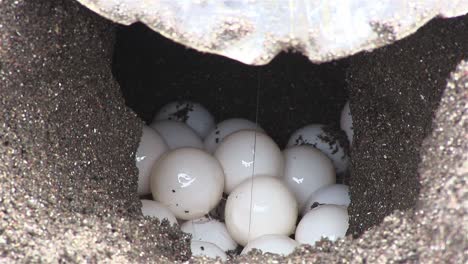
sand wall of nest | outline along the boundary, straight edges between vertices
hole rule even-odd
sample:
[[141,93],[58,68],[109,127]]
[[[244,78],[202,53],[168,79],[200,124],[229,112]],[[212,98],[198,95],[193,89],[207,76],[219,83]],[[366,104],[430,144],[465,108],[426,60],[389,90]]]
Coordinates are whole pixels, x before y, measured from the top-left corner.
[[[187,259],[189,255],[188,238],[179,231],[140,217],[136,188],[137,172],[133,160],[143,124],[126,106],[110,71],[114,33],[113,25],[71,0],[27,1],[2,0],[0,7],[0,260],[5,261],[33,261],[54,262],[60,259],[70,262],[96,261],[131,262],[144,261],[161,263]],[[392,262],[463,263],[468,244],[463,234],[468,233],[464,216],[468,213],[466,179],[468,172],[468,65],[460,61],[468,59],[467,16],[455,19],[433,21],[408,38],[371,53],[360,54],[351,58],[347,79],[355,122],[355,146],[353,150],[351,189],[353,203],[350,208],[351,222],[350,232],[356,239],[349,237],[334,244],[324,243],[318,248],[303,247],[289,257],[290,261]],[[257,254],[239,258],[234,261],[265,262],[282,259],[276,256],[262,256]]]

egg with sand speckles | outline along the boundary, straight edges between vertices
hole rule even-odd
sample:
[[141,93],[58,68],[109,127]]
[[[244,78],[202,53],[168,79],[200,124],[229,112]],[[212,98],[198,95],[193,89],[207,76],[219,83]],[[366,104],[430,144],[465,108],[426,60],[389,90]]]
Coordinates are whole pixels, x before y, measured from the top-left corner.
[[167,219],[171,225],[177,224],[177,220],[173,213],[170,210],[160,203],[156,201],[150,200],[141,200],[142,204],[142,213],[144,216],[148,216],[158,218],[161,222],[165,219]]
[[178,219],[189,220],[199,218],[210,212],[221,200],[224,186],[224,176],[222,168],[218,161],[211,155],[201,150],[194,148],[181,148],[171,151],[162,156],[153,166],[151,178],[151,189],[154,199],[160,202],[171,210]]
[[214,244],[208,242],[193,240],[191,242],[191,251],[193,256],[206,257],[216,259],[214,258],[219,258],[223,261],[227,261],[227,256],[225,252],[217,246]]
[[219,144],[222,142],[225,137],[235,132],[242,130],[256,130],[263,133],[263,129],[253,122],[246,119],[238,118],[228,119],[223,121],[216,125],[216,127],[207,136],[204,141],[205,150],[210,153],[214,153]]
[[161,108],[152,121],[171,120],[179,121],[186,123],[190,127],[197,133],[200,138],[205,138],[208,134],[215,126],[214,119],[210,112],[204,107],[198,103],[187,101],[183,101],[179,102],[173,102],[168,104]]
[[192,234],[192,240],[196,240],[208,242],[212,243],[216,245],[225,251],[234,250],[237,248],[237,244],[230,236],[224,223],[219,222],[221,221],[204,217],[203,218],[192,220],[186,222],[181,225],[181,231]]
[[287,147],[298,145],[311,145],[323,152],[327,157],[331,159],[337,174],[341,174],[346,173],[349,163],[349,157],[345,148],[346,147],[343,143],[340,136],[341,131],[332,128],[321,124],[312,124],[299,129],[293,133],[288,142]]
[[311,210],[316,207],[320,205],[327,204],[339,205],[348,207],[350,203],[349,188],[348,186],[341,184],[332,184],[323,187],[317,190],[311,194],[304,206],[302,210],[301,214],[304,215]]
[[262,251],[262,253],[272,253],[282,255],[288,255],[292,253],[299,244],[298,242],[285,235],[265,235],[257,238],[249,242],[246,246],[242,251],[241,254],[246,254],[252,250],[257,249]]

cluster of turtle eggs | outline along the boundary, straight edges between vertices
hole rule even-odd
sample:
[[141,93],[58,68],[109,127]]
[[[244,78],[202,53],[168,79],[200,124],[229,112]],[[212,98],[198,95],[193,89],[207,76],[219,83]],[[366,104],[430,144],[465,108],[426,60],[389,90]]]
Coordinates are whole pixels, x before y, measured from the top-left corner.
[[[151,194],[154,200],[142,200],[142,211],[144,215],[168,220],[172,224],[180,225],[182,231],[192,234],[191,254],[226,259],[226,252],[237,249],[239,245],[244,247],[242,255],[254,248],[267,252],[288,255],[301,243],[313,245],[323,237],[333,240],[345,235],[348,227],[347,207],[350,202],[348,186],[336,183],[336,175],[347,173],[348,157],[342,143],[327,126],[315,124],[306,126],[293,133],[285,150],[281,151],[275,142],[255,123],[245,119],[237,118],[225,120],[216,125],[213,117],[201,104],[190,102],[174,102],[165,106],[158,112],[150,126],[145,126],[136,155],[136,163],[139,170],[138,189],[139,196]],[[352,122],[348,103],[346,104],[341,117],[341,126],[352,143]]]

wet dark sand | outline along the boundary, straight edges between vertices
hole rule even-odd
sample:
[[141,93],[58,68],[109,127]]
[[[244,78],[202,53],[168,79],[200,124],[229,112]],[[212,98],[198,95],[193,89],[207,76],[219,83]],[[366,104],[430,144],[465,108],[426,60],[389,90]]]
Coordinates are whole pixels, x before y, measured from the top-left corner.
[[[354,56],[345,62],[316,66],[310,64],[298,55],[283,55],[268,66],[254,69],[214,56],[192,58],[192,64],[170,66],[172,61],[155,62],[168,72],[155,82],[170,86],[155,87],[151,95],[159,101],[136,106],[146,81],[135,87],[133,96],[124,89],[127,102],[144,120],[149,121],[159,105],[179,96],[204,102],[219,120],[236,115],[252,118],[255,93],[260,86],[260,123],[282,145],[291,131],[309,122],[328,122],[338,115],[346,97],[345,84],[351,97],[355,126],[351,187],[353,203],[350,208],[352,234],[359,235],[359,239],[348,238],[335,244],[323,243],[319,248],[304,247],[289,257],[291,261],[354,262],[464,262],[468,243],[464,236],[462,219],[468,209],[461,203],[467,199],[466,183],[468,152],[468,119],[466,110],[468,99],[468,66],[459,70],[459,75],[449,75],[468,54],[467,17],[457,19],[432,21],[416,34],[389,47]],[[0,251],[0,259],[7,261],[51,261],[58,258],[70,262],[98,261],[131,262],[151,261],[161,263],[189,257],[187,238],[181,232],[140,217],[136,192],[136,168],[133,161],[141,130],[141,121],[125,104],[120,89],[111,72],[114,26],[71,1],[19,1],[7,0],[0,3]],[[264,263],[280,257],[255,255],[242,257],[235,260]],[[187,54],[169,53],[175,60],[189,61],[191,50]],[[193,67],[193,74],[176,75],[179,67]],[[198,88],[209,94],[193,93]],[[346,74],[341,68],[350,65]],[[117,63],[114,71],[119,77]]]

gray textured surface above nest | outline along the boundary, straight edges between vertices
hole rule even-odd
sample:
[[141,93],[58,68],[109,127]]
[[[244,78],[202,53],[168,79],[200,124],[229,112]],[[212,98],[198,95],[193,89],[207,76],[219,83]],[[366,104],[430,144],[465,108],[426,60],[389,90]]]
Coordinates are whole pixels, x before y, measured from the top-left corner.
[[[70,0],[40,1],[1,0],[0,8],[0,262],[141,262],[167,263],[176,260],[184,260],[189,256],[187,238],[178,230],[159,225],[156,221],[141,218],[136,190],[137,171],[133,160],[141,130],[141,122],[125,105],[110,70],[113,40],[112,26]],[[318,248],[303,247],[287,259],[291,262],[354,263],[366,262],[371,263],[405,262],[420,263],[465,263],[468,248],[466,219],[468,194],[466,186],[468,151],[468,118],[466,108],[468,101],[468,64],[459,62],[468,56],[466,37],[468,17],[430,24],[421,34],[372,53],[352,58],[349,80],[352,108],[356,113],[356,160],[369,169],[353,181],[351,187],[354,201],[358,203],[350,213],[357,220],[364,215],[373,224],[380,223],[353,240],[349,237],[334,244],[324,243]],[[406,201],[405,190],[419,190],[400,176],[414,176],[421,188],[417,200],[409,211],[390,213],[382,222],[369,210],[394,209]],[[430,134],[423,143],[410,141],[395,145],[397,137],[421,140],[421,129],[406,121],[406,113],[432,115],[431,110],[437,109]],[[383,157],[382,153],[395,155],[391,160],[400,160],[414,167],[419,161],[419,175],[407,175],[394,164]],[[235,262],[271,263],[275,260],[285,261],[278,256],[254,254],[237,258]],[[370,176],[376,184],[366,195],[360,189],[368,183]],[[380,176],[396,184],[380,184]],[[388,108],[397,106],[400,112],[387,112]],[[412,152],[411,159],[406,159],[406,152]],[[387,139],[384,134],[391,134],[395,138]]]
[[319,63],[348,56],[364,50],[369,51],[408,36],[435,16],[452,17],[468,13],[468,0],[441,1],[437,0],[386,0],[320,1],[298,0],[191,0],[183,1],[163,0],[155,1],[133,0],[76,0],[101,15],[115,22],[127,25],[139,21],[144,23],[154,30],[175,41],[200,51],[218,54],[252,65],[268,64],[281,50],[293,50],[303,53],[313,62]]

